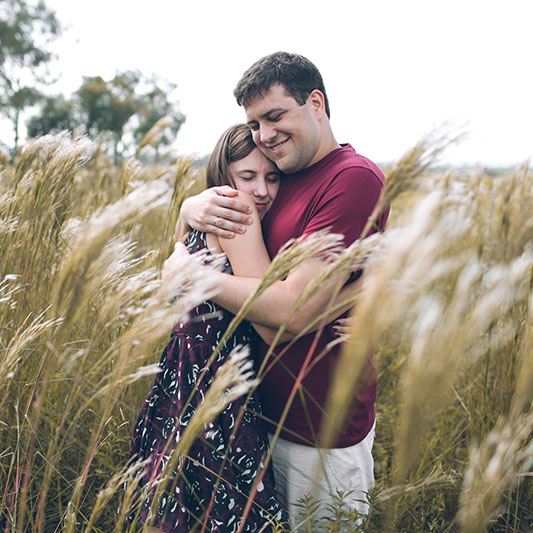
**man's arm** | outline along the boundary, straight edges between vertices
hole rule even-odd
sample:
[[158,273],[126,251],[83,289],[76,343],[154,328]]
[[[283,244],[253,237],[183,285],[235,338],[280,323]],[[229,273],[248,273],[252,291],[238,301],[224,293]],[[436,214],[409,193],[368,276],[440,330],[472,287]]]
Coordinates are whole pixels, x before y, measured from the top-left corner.
[[[344,171],[341,179],[337,179],[322,200],[322,204],[306,230],[312,232],[330,226],[335,219],[334,229],[345,235],[348,243],[358,238],[381,192],[382,185],[372,173],[364,169],[357,169],[355,180],[346,181],[353,170]],[[290,273],[286,280],[277,282],[267,289],[256,302],[246,318],[250,321],[276,329],[285,322],[288,313],[307,285],[323,269],[323,263],[318,260],[310,260],[296,270]],[[259,279],[225,275],[217,272],[220,292],[213,300],[233,313],[238,312],[246,300],[255,290],[260,283]],[[294,314],[288,323],[288,330],[296,334],[306,327],[324,308],[330,300],[331,292],[339,283],[343,283],[345,279],[337,278],[321,288]],[[202,209],[202,218],[211,216],[216,205],[212,195],[205,200],[213,207]],[[209,232],[209,225],[197,228]],[[190,218],[186,222],[195,227]],[[235,197],[228,200],[236,201]]]
[[[237,196],[241,201],[250,206],[252,222],[245,234],[238,234],[232,239],[218,238],[219,244],[231,263],[235,277],[254,279],[258,282],[270,265],[271,261],[263,239],[260,221],[252,198],[242,192]],[[270,344],[277,334],[277,330],[284,320],[287,313],[283,314],[283,309],[289,310],[294,302],[288,301],[280,309],[278,301],[276,307],[279,313],[276,320],[270,324],[262,324],[254,321],[250,313],[247,317],[264,341]],[[313,308],[314,315],[306,314],[300,320],[296,320],[290,323],[289,331],[280,338],[280,343],[289,340],[307,326],[323,312],[328,301],[324,301],[324,306],[320,306],[320,301],[316,301],[317,309]],[[351,306],[346,305],[328,318],[326,323],[340,315]],[[337,300],[340,301],[347,296],[346,290]],[[242,304],[238,308],[228,309],[236,314]],[[298,329],[291,332],[291,326]],[[274,293],[274,298],[279,298],[278,294]],[[319,328],[317,323],[313,330]],[[311,315],[313,320],[308,320]],[[296,319],[300,318],[297,313]]]
[[[340,292],[331,306],[331,309],[325,317],[321,315],[327,310],[323,309],[320,314],[316,315],[308,323],[305,328],[306,334],[314,332],[324,325],[329,324],[337,319],[338,323],[333,328],[336,332],[337,336],[343,336],[348,334],[350,324],[348,318],[339,318],[347,311],[351,310],[354,306],[354,297],[360,288],[360,282],[359,280],[344,287]],[[262,338],[266,344],[272,344],[278,335],[278,328],[271,328],[266,326],[262,326],[252,322],[254,328]],[[298,335],[285,330],[277,342],[282,343],[287,342]],[[309,329],[306,328],[313,323]],[[301,330],[298,334],[303,332],[305,330]]]
[[183,203],[180,211],[180,215],[176,229],[176,241],[181,240],[177,238],[187,231],[189,227],[224,238],[230,239],[239,233],[245,233],[247,225],[252,223],[250,206],[238,197],[238,191],[228,186],[208,188],[198,195],[187,198]]
[[[320,272],[324,266],[323,262],[319,260],[309,260],[296,270],[292,271],[285,280],[276,282],[268,288],[256,301],[246,317],[249,321],[272,328],[277,329],[284,323],[294,304],[306,287]],[[220,290],[212,300],[234,314],[238,313],[244,303],[259,285],[260,280],[255,278],[232,276],[218,273],[219,278],[217,283]],[[293,314],[287,323],[287,329],[290,333],[297,334],[310,324],[326,307],[336,286],[345,282],[347,277],[341,278],[337,276],[314,293],[301,308]]]
[[[247,316],[256,330],[266,343],[270,344],[277,335],[278,330],[294,302],[286,293],[283,285],[291,278],[292,282],[296,277],[291,273],[285,281],[276,283],[259,299],[258,303]],[[307,310],[307,314],[298,313],[288,324],[288,328],[278,342],[286,342],[313,323],[316,323],[308,332],[315,331],[320,325],[315,320],[322,315],[330,303],[329,298],[331,291],[327,291],[322,300],[322,307],[315,294],[311,302],[307,302],[303,309]],[[349,303],[339,307],[342,302],[349,299],[357,289],[355,282],[346,287],[341,291],[332,307],[338,310],[331,311],[323,322],[327,324],[353,306]],[[178,274],[175,266],[180,264],[179,258],[184,254],[188,255],[187,249],[181,242],[177,242],[173,253],[165,262],[162,274],[163,280],[168,279]],[[253,315],[262,316],[261,310],[257,308],[269,296],[275,299],[275,311],[264,319],[265,325],[253,321]],[[250,291],[254,290],[261,279],[251,277],[238,277],[213,271],[211,275],[218,276],[218,282],[221,287],[225,281],[234,279],[241,280],[245,283],[249,283]],[[243,246],[240,260],[248,267],[253,264],[258,267],[260,259],[250,262],[250,254],[246,252],[247,248]],[[239,296],[235,297],[233,313],[237,313],[244,302],[245,293],[241,291]],[[226,240],[232,244],[245,235],[253,235],[253,229],[233,240]],[[266,259],[264,264],[267,268],[270,260],[265,249]],[[256,268],[251,272],[243,272],[256,275],[257,270]],[[282,302],[279,293],[286,301]],[[300,268],[297,272],[299,277],[301,273]],[[301,294],[296,291],[296,298]],[[270,289],[275,290],[270,293]]]
[[[259,218],[252,199],[244,193],[239,193],[238,198],[252,209],[252,222],[245,234],[238,234],[232,239],[218,238],[220,245],[230,262],[235,276],[220,275],[221,284],[238,280],[233,286],[240,288],[232,299],[221,295],[212,299],[236,315],[248,296],[255,288],[270,265],[270,258],[264,242]],[[292,306],[307,283],[302,277],[302,272],[298,271],[290,274],[286,280],[275,284],[261,297],[246,318],[251,322],[256,330],[267,343],[272,341]],[[319,298],[313,298],[314,302],[310,310],[297,312],[288,325],[288,335],[284,334],[281,341],[286,341],[309,325],[309,323],[324,311],[331,293],[330,289],[324,291]],[[231,293],[234,289],[226,290],[222,287],[222,293]],[[309,281],[316,275],[313,271],[310,275]],[[317,266],[322,266],[322,262],[317,261]],[[247,284],[248,289],[242,284]]]
[[[323,193],[310,220],[304,229],[304,233],[312,233],[331,227],[335,233],[343,233],[347,246],[359,238],[381,194],[383,183],[374,172],[366,168],[350,167],[337,174]],[[248,320],[276,329],[285,322],[289,312],[307,286],[320,272],[324,267],[324,263],[316,258],[306,262],[296,270],[292,271],[285,280],[274,283],[259,297],[247,316]],[[297,333],[306,327],[323,310],[330,300],[333,290],[346,281],[347,277],[337,276],[314,292],[311,298],[289,319],[288,328],[290,332]],[[216,303],[234,313],[239,311],[243,304],[259,285],[259,280],[234,276],[221,276],[219,280],[220,291],[214,299]]]

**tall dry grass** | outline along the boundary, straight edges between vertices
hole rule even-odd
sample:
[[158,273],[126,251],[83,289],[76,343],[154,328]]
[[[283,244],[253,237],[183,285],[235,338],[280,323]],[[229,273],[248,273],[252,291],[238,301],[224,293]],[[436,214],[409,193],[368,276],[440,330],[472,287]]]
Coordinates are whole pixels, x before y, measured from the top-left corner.
[[[356,296],[350,337],[345,344],[329,402],[330,422],[326,439],[331,439],[354,392],[367,351],[372,345],[379,375],[375,450],[377,488],[370,495],[371,513],[362,525],[342,507],[342,494],[327,521],[304,517],[298,531],[526,531],[532,527],[533,490],[531,485],[533,361],[533,176],[527,166],[496,177],[430,173],[429,166],[453,138],[438,135],[425,138],[387,171],[389,185],[380,207],[390,202],[393,210],[387,231],[342,250],[333,236],[321,235],[292,244],[274,261],[257,294],[308,257],[328,253],[326,267],[295,305],[300,307],[319,285],[366,262],[365,280]],[[125,524],[126,504],[139,481],[137,469],[126,465],[130,435],[139,409],[157,369],[155,365],[173,322],[212,294],[213,288],[193,257],[185,258],[178,277],[162,286],[159,269],[173,247],[173,230],[184,196],[200,189],[202,176],[185,158],[144,168],[134,159],[116,168],[86,139],[63,134],[30,142],[14,164],[0,163],[0,484],[0,523],[2,531],[124,531],[136,528]],[[209,401],[172,457],[172,469],[206,420],[213,417],[231,397],[224,393]],[[254,381],[239,389],[249,370],[237,357],[212,391],[245,393]],[[157,141],[157,131],[152,131],[139,148]],[[246,314],[242,309],[227,334]]]

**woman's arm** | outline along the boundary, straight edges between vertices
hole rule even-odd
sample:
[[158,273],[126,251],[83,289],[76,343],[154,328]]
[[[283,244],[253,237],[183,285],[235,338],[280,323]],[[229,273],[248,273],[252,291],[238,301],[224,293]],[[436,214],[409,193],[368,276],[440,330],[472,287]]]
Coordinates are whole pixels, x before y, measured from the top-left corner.
[[260,220],[254,201],[248,194],[239,191],[238,196],[239,200],[249,206],[252,210],[250,214],[252,221],[245,233],[239,233],[233,238],[218,237],[219,242],[222,249],[227,256],[231,264],[234,275],[244,277],[261,278],[264,274],[270,265],[271,261],[263,239]]
[[[255,204],[250,196],[243,192],[239,192],[238,197],[240,201],[250,207],[251,211],[250,216],[252,220],[245,233],[237,233],[233,239],[218,237],[220,246],[229,259],[234,274],[238,276],[256,278],[261,278],[264,274],[270,265],[271,261],[263,239],[261,227],[261,222]],[[251,323],[254,328],[267,344],[272,343],[278,331],[259,324]],[[280,342],[285,342],[294,337],[289,333],[284,333]]]

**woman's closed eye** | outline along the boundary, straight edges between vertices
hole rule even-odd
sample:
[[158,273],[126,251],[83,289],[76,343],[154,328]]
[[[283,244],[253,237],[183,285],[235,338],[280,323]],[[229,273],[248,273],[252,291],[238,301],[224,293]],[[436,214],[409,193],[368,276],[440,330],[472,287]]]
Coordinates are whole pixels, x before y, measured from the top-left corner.
[[243,180],[244,181],[248,181],[248,182],[253,180],[257,177],[253,174],[251,174],[247,173],[249,174],[239,175],[238,178]]

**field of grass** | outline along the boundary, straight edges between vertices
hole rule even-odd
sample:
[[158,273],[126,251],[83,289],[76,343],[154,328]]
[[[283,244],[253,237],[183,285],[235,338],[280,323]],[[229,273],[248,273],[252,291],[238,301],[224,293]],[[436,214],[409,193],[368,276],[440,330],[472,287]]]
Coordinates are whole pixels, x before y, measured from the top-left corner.
[[[365,257],[368,265],[349,339],[345,344],[328,409],[340,414],[351,399],[368,346],[373,346],[379,379],[375,451],[376,488],[370,496],[371,514],[360,526],[338,504],[329,522],[304,521],[298,531],[521,532],[533,530],[533,175],[526,165],[502,175],[465,177],[427,170],[449,141],[437,135],[424,139],[386,172],[391,213],[388,228],[365,253],[361,244],[339,254],[318,284],[340,269],[351,269]],[[202,189],[203,172],[184,159],[147,167],[133,160],[116,167],[86,139],[61,135],[31,141],[12,164],[0,157],[0,526],[1,532],[126,531],[123,512],[118,511],[124,483],[135,484],[135,474],[125,469],[132,429],[173,323],[210,294],[209,279],[199,274],[193,258],[182,265],[180,278],[162,286],[160,278],[161,265],[173,248],[173,230],[183,198]],[[278,278],[296,261],[317,250],[302,246],[275,264],[266,283]],[[221,393],[201,416],[213,417],[226,397]],[[240,380],[238,366],[229,382],[221,379],[222,393]],[[334,433],[339,416],[331,416],[330,434]],[[180,296],[170,305],[171,292]],[[315,245],[328,248],[328,240]],[[178,452],[186,453],[187,441]]]

